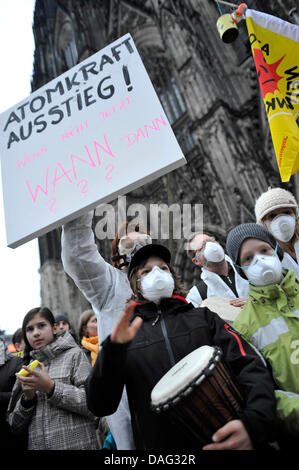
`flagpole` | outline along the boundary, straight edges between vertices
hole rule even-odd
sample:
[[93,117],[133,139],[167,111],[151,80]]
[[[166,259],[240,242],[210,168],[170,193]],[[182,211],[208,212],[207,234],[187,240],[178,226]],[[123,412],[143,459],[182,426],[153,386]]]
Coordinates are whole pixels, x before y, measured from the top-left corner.
[[233,7],[234,8],[238,8],[239,6],[239,5],[224,1],[220,0],[216,0],[218,1],[218,3]]
[[219,1],[217,0],[215,0],[216,6],[217,4],[218,11],[220,15],[224,15],[223,14],[222,10],[219,4]]

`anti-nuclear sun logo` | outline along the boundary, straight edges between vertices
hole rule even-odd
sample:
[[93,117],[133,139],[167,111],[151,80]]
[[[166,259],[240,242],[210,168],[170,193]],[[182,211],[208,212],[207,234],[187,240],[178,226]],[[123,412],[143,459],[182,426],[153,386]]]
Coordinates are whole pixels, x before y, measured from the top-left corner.
[[278,82],[284,77],[277,75],[277,69],[279,65],[285,56],[281,57],[278,61],[268,65],[263,55],[263,52],[259,49],[255,48],[253,54],[259,80],[262,92],[262,93],[264,99],[268,92],[274,94],[275,90],[279,91]]

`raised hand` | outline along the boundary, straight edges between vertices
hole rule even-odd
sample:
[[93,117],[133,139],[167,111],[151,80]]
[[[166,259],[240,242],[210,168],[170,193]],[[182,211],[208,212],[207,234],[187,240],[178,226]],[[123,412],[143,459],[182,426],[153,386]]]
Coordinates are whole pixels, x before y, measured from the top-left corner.
[[121,343],[125,343],[130,341],[133,339],[141,325],[142,325],[143,321],[139,316],[135,318],[131,324],[131,322],[134,312],[136,305],[137,304],[133,301],[128,302],[117,323],[112,333],[111,334],[110,338],[112,342]]

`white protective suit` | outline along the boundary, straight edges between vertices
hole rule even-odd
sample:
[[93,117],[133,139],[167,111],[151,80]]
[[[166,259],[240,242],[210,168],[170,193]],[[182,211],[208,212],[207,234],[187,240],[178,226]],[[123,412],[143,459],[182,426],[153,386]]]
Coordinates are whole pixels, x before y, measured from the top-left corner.
[[[235,294],[217,273],[210,271],[206,269],[202,269],[201,278],[207,285],[207,298],[214,297],[236,298]],[[248,297],[248,290],[249,286],[248,281],[242,278],[238,273],[235,268],[231,259],[225,254],[225,259],[232,267],[235,273],[235,286],[240,298],[244,298]],[[199,307],[203,300],[196,286],[193,286],[189,291],[186,300],[192,303],[195,307]]]
[[[92,211],[64,225],[62,233],[62,259],[64,270],[72,279],[90,303],[98,321],[99,344],[111,333],[119,317],[132,293],[126,273],[114,267],[105,261],[98,251],[91,226],[93,215]],[[117,450],[130,450],[135,448],[133,438],[130,413],[127,400],[126,390],[125,389],[117,411],[112,415],[107,417],[107,421],[117,446]]]

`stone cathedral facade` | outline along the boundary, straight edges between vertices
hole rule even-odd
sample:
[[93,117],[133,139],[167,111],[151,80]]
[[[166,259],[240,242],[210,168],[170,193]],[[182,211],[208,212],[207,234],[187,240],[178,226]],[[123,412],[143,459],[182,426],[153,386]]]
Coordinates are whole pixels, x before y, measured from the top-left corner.
[[[35,49],[32,92],[123,35],[130,32],[187,161],[186,165],[126,195],[126,204],[141,203],[149,208],[151,204],[173,205],[203,204],[203,230],[214,235],[223,244],[229,229],[240,223],[254,221],[254,204],[256,197],[270,186],[283,186],[299,197],[299,186],[296,174],[288,184],[281,184],[247,33],[245,22],[240,23],[238,39],[232,45],[221,42],[216,26],[219,13],[215,0],[36,0],[33,29],[35,40]],[[66,313],[75,326],[80,313],[89,305],[63,270],[60,254],[61,249],[60,240],[61,230],[57,229],[39,238],[42,303],[52,309],[55,314]],[[198,279],[198,274],[184,250],[185,239],[173,239],[162,240],[172,251],[174,265],[188,290]],[[248,7],[274,15],[299,25],[299,11],[296,0],[247,0]],[[101,253],[109,262],[111,240],[105,240],[98,244]],[[233,11],[228,7],[221,5],[223,14]],[[94,226],[98,223],[95,215]]]

